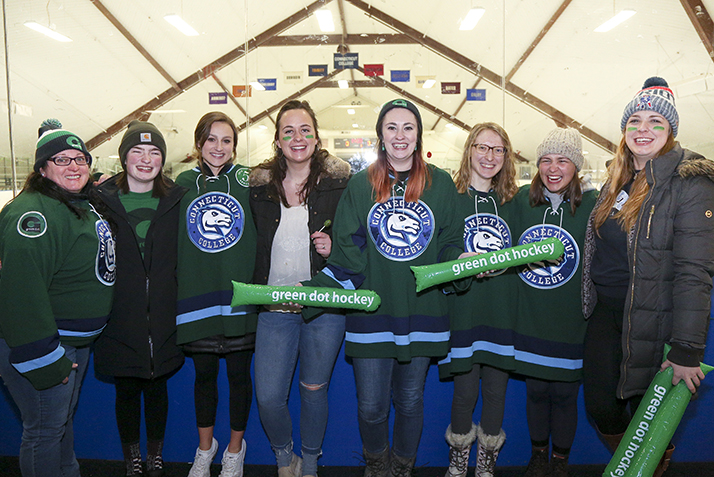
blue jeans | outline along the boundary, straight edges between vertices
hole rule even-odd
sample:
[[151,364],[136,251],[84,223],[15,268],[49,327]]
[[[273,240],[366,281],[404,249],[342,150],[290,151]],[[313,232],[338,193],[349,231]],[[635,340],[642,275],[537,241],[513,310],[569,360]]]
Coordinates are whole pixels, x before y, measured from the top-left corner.
[[408,459],[416,457],[423,426],[423,397],[425,381],[431,359],[427,357],[414,357],[410,363],[401,363],[391,358],[352,358],[356,384],[358,403],[358,422],[364,449],[369,453],[378,454],[389,448],[389,425],[390,397],[394,404],[395,412],[394,437],[393,452],[397,455]]
[[[315,465],[312,474],[317,473],[316,462],[320,454],[328,417],[328,388],[336,359],[342,344],[345,330],[345,315],[323,314],[308,323],[304,322],[301,314],[273,312],[259,313],[255,351],[255,388],[260,419],[277,458],[279,467],[289,466],[292,455],[292,425],[288,407],[289,394],[298,356],[300,360],[299,374],[301,403],[300,430],[305,467]],[[310,470],[304,467],[304,474]]]
[[23,431],[19,457],[20,466],[23,477],[80,477],[80,472],[74,451],[73,420],[81,385],[86,371],[90,353],[89,347],[76,348],[63,344],[67,358],[78,364],[78,368],[70,373],[68,383],[59,385],[39,391],[9,363],[10,349],[4,340],[0,338],[0,374],[12,397],[20,411],[23,425]]

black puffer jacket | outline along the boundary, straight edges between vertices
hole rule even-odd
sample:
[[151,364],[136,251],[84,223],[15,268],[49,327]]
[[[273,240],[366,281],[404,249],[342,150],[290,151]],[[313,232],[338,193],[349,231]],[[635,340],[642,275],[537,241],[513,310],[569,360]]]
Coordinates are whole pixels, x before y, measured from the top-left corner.
[[[642,206],[636,223],[628,235],[628,255],[630,271],[630,282],[625,308],[622,335],[623,357],[617,394],[622,399],[643,394],[661,365],[664,343],[673,345],[668,358],[674,363],[685,366],[697,366],[703,357],[710,317],[712,278],[714,274],[714,162],[677,145],[670,152],[646,163],[645,171],[650,190]],[[595,245],[591,214],[586,238],[583,279],[583,310],[586,317],[591,315],[597,301],[596,291],[589,273]],[[608,184],[604,185],[600,200],[606,195]]]
[[106,207],[109,218],[116,228],[117,275],[113,308],[107,326],[96,342],[95,353],[95,369],[102,374],[112,376],[135,377],[149,379],[161,376],[176,370],[182,366],[185,357],[176,343],[176,317],[177,281],[176,277],[179,203],[186,190],[172,182],[167,197],[161,198],[146,237],[143,261],[136,239],[125,210],[119,199],[115,176],[99,186],[98,192]]
[[[255,269],[252,283],[259,284],[267,284],[270,270],[271,251],[274,237],[279,224],[281,215],[279,198],[268,191],[268,183],[271,177],[270,172],[263,169],[257,168],[251,173],[250,180],[251,193],[250,198],[251,209],[258,234]],[[328,156],[325,160],[325,172],[316,187],[307,199],[309,215],[308,226],[311,233],[320,230],[328,219],[333,221],[338,202],[349,180],[351,169],[348,163],[334,156]],[[316,251],[315,247],[311,247],[310,259],[312,277],[324,267],[326,260]],[[331,236],[332,226],[322,231]]]

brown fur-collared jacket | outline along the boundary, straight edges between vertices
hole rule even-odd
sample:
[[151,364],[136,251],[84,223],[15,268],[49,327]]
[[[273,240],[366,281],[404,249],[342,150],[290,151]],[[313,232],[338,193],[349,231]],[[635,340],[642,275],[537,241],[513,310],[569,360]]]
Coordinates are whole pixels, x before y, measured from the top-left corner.
[[[621,399],[643,394],[661,365],[664,343],[672,344],[669,360],[682,366],[697,366],[703,357],[710,317],[712,278],[714,272],[714,162],[683,148],[677,143],[671,151],[648,162],[645,171],[650,190],[642,206],[635,224],[628,234],[628,256],[630,279],[623,320],[622,339],[623,354],[617,396]],[[597,295],[590,274],[590,266],[595,250],[593,218],[591,214],[586,235],[583,274],[583,311],[586,318],[591,315],[597,301]],[[604,184],[598,203],[605,197],[609,184]]]

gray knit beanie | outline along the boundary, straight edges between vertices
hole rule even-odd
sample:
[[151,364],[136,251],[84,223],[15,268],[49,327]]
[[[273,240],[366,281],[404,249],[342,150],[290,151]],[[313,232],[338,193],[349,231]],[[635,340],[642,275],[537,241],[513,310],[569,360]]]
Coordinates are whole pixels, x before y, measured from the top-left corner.
[[672,90],[668,87],[668,83],[663,78],[657,77],[650,77],[645,82],[642,90],[640,90],[625,108],[621,121],[621,130],[624,132],[627,122],[632,115],[638,111],[653,111],[662,115],[669,123],[671,127],[673,136],[676,137],[678,132],[679,119]]
[[549,154],[556,154],[564,156],[571,160],[578,172],[582,169],[584,162],[584,157],[582,153],[582,140],[579,131],[573,128],[557,128],[548,133],[546,137],[538,147],[536,153],[538,166],[542,157]]

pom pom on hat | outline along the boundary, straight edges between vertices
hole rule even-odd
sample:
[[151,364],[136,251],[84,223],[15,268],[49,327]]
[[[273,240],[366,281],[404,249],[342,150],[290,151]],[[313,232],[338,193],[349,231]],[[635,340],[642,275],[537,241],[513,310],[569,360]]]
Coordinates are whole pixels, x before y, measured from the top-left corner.
[[578,172],[582,169],[584,162],[584,157],[582,153],[582,141],[580,132],[573,128],[557,128],[548,133],[546,137],[538,147],[536,153],[538,159],[536,164],[539,164],[542,157],[549,154],[555,154],[567,157],[575,166]]
[[158,147],[162,155],[162,165],[165,164],[167,148],[165,140],[161,132],[152,123],[136,120],[130,122],[119,147],[119,155],[122,166],[126,168],[126,156],[129,150],[135,146],[144,144]]
[[673,93],[668,84],[663,78],[654,76],[647,79],[644,84],[642,90],[640,90],[625,108],[621,121],[621,130],[624,131],[628,120],[636,111],[653,111],[663,116],[669,123],[674,137],[676,137],[678,132],[679,117],[677,112]]
[[39,173],[41,168],[45,166],[47,162],[50,158],[58,153],[68,149],[76,149],[81,151],[87,157],[89,166],[91,166],[92,158],[83,141],[75,134],[62,128],[62,124],[55,118],[44,120],[38,130],[38,140],[36,144],[34,171]]

